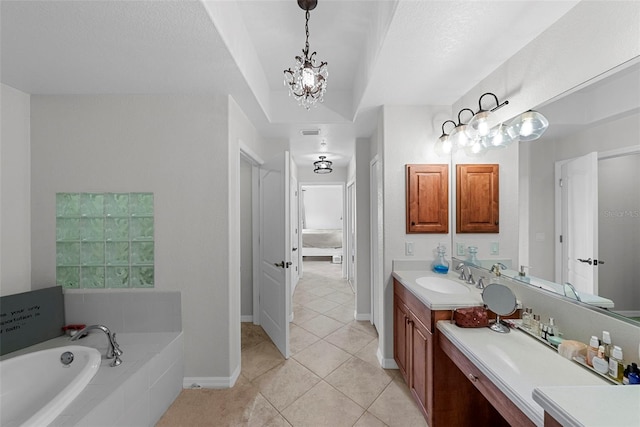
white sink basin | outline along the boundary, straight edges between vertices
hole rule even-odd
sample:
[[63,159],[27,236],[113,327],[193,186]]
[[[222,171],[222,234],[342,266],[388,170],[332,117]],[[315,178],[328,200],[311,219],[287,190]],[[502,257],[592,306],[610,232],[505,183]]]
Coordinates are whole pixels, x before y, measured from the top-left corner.
[[437,277],[431,276],[424,276],[426,277],[421,277],[416,280],[416,283],[420,286],[428,290],[439,293],[448,294],[460,294],[469,293],[469,287],[451,280],[444,278]]

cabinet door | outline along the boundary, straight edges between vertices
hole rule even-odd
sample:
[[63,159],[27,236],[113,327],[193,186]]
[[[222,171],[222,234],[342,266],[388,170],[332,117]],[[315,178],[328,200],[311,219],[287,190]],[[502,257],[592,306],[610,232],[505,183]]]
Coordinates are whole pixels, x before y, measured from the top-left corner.
[[433,401],[432,396],[432,359],[432,334],[420,320],[412,315],[410,320],[411,328],[411,353],[410,357],[411,363],[410,374],[411,378],[409,384],[410,390],[420,406],[420,408],[428,419],[432,409],[431,406]]
[[408,337],[409,335],[409,311],[405,304],[396,295],[394,298],[394,358],[407,384],[409,384],[409,379],[407,371],[409,359]]
[[458,164],[457,168],[456,205],[456,233],[499,233],[499,164]]
[[406,169],[407,178],[406,187],[406,233],[448,233],[448,164],[407,164]]

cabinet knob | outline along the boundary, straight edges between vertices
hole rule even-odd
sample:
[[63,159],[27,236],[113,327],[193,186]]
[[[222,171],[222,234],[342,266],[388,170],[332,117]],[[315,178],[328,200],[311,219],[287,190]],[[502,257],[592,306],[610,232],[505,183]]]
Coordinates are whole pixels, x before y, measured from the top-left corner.
[[471,373],[469,373],[468,375],[468,379],[469,378],[471,382],[477,382],[478,379],[479,378]]

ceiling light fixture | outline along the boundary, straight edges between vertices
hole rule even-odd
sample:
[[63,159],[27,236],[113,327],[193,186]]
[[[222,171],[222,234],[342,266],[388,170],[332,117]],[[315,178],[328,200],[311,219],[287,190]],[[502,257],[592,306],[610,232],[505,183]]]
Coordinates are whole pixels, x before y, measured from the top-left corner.
[[302,52],[305,57],[295,56],[296,63],[293,69],[291,68],[284,70],[284,84],[289,87],[289,95],[294,97],[298,102],[302,106],[308,110],[319,101],[322,102],[326,88],[328,73],[327,62],[321,61],[320,65],[316,65],[315,55],[315,51],[309,55],[309,31],[308,26],[310,13],[317,5],[317,0],[297,0],[298,4],[300,8],[306,11],[305,18],[306,16],[305,31],[306,35],[305,46]]
[[319,156],[320,160],[314,162],[314,168],[315,166],[314,172],[320,174],[327,174],[332,172],[332,162],[327,160],[325,160],[327,156]]
[[[491,126],[490,119],[491,113],[508,104],[510,101],[499,102],[498,97],[492,93],[485,93],[478,98],[479,109],[477,113],[468,108],[464,108],[458,112],[458,123],[452,120],[445,121],[442,125],[442,134],[435,143],[434,148],[437,155],[441,156],[450,154],[463,147],[468,156],[478,156],[483,154],[487,149],[500,148],[506,147],[516,140],[529,141],[539,138],[545,131],[549,124],[547,119],[539,112],[530,110],[520,115],[507,124],[501,123]],[[482,99],[489,95],[494,98],[496,106],[489,110],[483,109]],[[466,124],[462,122],[461,115],[463,111],[470,111],[474,115]],[[448,135],[444,129],[446,123],[453,123],[454,127]]]

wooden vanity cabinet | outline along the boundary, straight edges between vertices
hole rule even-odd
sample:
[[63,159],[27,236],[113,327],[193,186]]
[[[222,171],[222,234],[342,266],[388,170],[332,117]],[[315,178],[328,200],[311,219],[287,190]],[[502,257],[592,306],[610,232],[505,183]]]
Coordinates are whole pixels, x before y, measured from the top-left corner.
[[448,164],[407,164],[406,169],[406,233],[448,233],[448,220],[449,216],[448,203],[449,198],[448,169]]
[[456,169],[456,233],[499,233],[499,164],[457,164]]
[[440,332],[434,327],[438,321],[451,319],[451,310],[430,310],[394,278],[394,358],[418,406],[430,427],[478,426],[482,425],[499,427],[509,425],[482,395],[478,393],[471,383],[436,343]]

